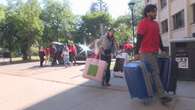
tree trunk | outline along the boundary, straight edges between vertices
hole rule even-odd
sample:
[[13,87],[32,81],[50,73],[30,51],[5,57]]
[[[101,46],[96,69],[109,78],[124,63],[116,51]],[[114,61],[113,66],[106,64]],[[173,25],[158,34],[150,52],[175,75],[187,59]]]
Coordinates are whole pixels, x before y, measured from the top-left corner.
[[27,61],[28,59],[28,57],[26,49],[23,49],[22,51],[23,57],[23,61]]
[[12,57],[10,52],[10,63],[12,63]]

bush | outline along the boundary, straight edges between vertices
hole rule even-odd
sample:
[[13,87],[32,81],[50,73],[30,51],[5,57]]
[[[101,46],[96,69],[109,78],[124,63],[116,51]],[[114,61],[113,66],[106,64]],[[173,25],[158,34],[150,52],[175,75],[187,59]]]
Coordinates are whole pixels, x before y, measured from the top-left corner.
[[31,56],[38,56],[38,51],[39,51],[38,47],[31,47]]

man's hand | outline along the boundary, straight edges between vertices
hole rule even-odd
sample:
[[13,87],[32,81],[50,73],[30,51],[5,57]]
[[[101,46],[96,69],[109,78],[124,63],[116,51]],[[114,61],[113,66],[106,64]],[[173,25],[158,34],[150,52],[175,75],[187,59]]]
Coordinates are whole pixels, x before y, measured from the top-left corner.
[[160,54],[158,54],[162,57],[168,57],[170,55],[168,53],[164,51],[160,51]]
[[133,56],[133,60],[139,60],[140,59],[140,55],[138,54],[136,54]]

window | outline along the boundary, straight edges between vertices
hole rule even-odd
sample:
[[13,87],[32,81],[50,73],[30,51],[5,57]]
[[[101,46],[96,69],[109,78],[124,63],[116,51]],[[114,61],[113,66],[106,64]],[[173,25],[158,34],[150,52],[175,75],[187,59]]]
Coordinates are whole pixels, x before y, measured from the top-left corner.
[[183,10],[179,12],[174,15],[173,16],[173,29],[176,29],[184,27],[184,10]]
[[162,20],[161,25],[162,33],[164,33],[168,32],[168,20],[167,19],[163,21]]
[[160,0],[160,5],[162,10],[167,4],[167,0]]
[[193,23],[195,23],[195,4],[192,5],[193,18]]

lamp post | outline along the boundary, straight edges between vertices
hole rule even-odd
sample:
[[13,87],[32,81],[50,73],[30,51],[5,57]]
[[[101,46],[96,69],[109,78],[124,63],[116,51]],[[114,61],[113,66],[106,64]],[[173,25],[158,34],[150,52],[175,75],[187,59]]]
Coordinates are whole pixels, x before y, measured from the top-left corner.
[[[133,46],[135,46],[135,40],[134,42],[135,38],[134,40],[135,36],[134,32],[135,34],[134,29],[134,10],[135,2],[129,2],[128,4],[129,8],[131,11],[131,23],[132,27],[131,25],[132,29],[132,34],[133,32],[132,37],[133,41],[132,39],[133,43]],[[134,55],[134,52],[133,53]]]
[[[102,0],[98,0],[99,5],[100,9],[99,9],[102,13],[104,11],[103,8],[104,2]],[[104,33],[104,24],[102,23],[100,23],[100,33],[102,37]]]

